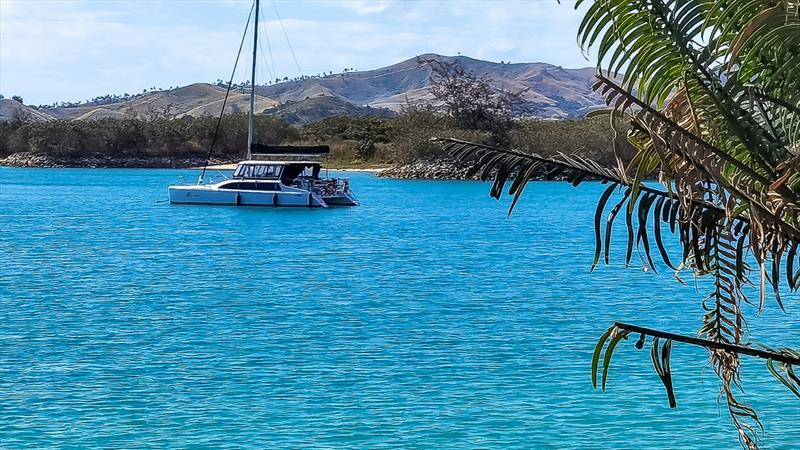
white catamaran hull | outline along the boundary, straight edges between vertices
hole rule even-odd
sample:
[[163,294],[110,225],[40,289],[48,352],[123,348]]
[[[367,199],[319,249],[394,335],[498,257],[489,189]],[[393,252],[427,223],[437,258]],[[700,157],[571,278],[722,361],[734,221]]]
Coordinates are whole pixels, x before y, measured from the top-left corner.
[[328,203],[315,193],[307,192],[265,191],[236,191],[200,186],[169,186],[170,204],[195,204],[241,206],[272,206],[327,207]]
[[360,203],[352,193],[353,192],[339,192],[329,195],[323,195],[323,199],[328,205],[343,206],[358,206]]

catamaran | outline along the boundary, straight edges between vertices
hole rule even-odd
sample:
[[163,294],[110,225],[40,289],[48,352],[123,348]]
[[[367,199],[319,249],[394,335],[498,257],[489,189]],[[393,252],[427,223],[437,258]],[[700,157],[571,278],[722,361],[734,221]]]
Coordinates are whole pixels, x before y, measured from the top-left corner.
[[[264,145],[253,142],[257,52],[258,44],[259,0],[255,0],[255,12],[250,101],[248,124],[247,159],[239,162],[231,178],[212,184],[203,184],[205,166],[195,185],[169,185],[170,204],[195,204],[249,206],[274,206],[327,207],[332,205],[345,206],[358,206],[359,202],[351,190],[348,178],[321,177],[322,164],[312,158],[328,157],[330,149],[327,145],[311,146],[294,146]],[[233,74],[222,106],[221,119],[232,84]],[[295,158],[290,160],[279,160],[273,158]]]
[[[322,168],[320,161],[274,161],[247,158],[247,160],[239,162],[231,178],[212,184],[173,185],[169,187],[170,204],[197,204],[251,206],[284,206],[327,207],[331,205],[344,206],[356,206],[360,203],[350,189],[349,178],[339,178],[321,177]],[[313,147],[281,146],[265,146],[271,153],[263,155],[278,155],[289,156],[286,152],[313,151],[329,151],[326,146]],[[315,154],[305,152],[306,156]],[[297,152],[291,156],[300,156]]]

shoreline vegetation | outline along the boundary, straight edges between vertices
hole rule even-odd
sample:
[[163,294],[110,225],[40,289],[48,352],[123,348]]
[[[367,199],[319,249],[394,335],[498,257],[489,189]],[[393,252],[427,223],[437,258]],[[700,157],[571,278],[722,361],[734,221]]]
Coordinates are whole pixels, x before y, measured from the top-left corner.
[[[209,117],[176,119],[105,119],[93,121],[10,122],[0,123],[0,166],[31,167],[136,168],[201,168],[205,163],[216,119]],[[424,107],[410,107],[394,118],[337,116],[328,118],[299,127],[290,125],[279,117],[256,116],[256,135],[265,141],[289,144],[325,143],[331,145],[332,155],[326,163],[330,169],[369,171],[386,177],[409,179],[463,179],[468,166],[454,163],[437,143],[431,142],[432,137],[452,137],[491,144],[497,139],[490,132],[463,128],[453,118]],[[507,140],[511,147],[545,156],[576,154],[608,166],[615,165],[614,146],[623,159],[628,159],[634,152],[624,139],[628,128],[620,122],[612,128],[608,115],[575,120],[515,119],[507,131]],[[239,114],[224,117],[209,166],[234,164],[243,158],[239,152],[246,144],[246,116]]]
[[[192,158],[149,157],[125,157],[121,158],[93,155],[82,157],[56,158],[24,152],[16,153],[0,159],[0,167],[33,168],[112,168],[161,169],[181,169],[202,170],[206,164],[204,160]],[[379,166],[364,163],[351,165],[323,165],[329,170],[348,172],[365,172],[378,173],[391,168],[387,166]],[[239,161],[224,160],[212,158],[211,162],[206,166],[206,170],[234,170]]]
[[[410,179],[453,179],[478,178],[469,171],[469,162],[456,163],[434,138],[450,138],[537,154],[546,158],[575,155],[606,167],[615,167],[630,160],[636,152],[626,139],[630,125],[609,115],[596,115],[579,119],[552,120],[531,118],[536,113],[523,98],[524,91],[514,92],[494,88],[486,76],[478,76],[459,64],[453,64],[434,59],[419,59],[416,64],[430,68],[428,86],[435,102],[405,105],[396,117],[340,115],[294,126],[281,116],[256,114],[254,124],[256,142],[293,145],[326,144],[331,146],[331,156],[326,162],[329,167],[341,169],[381,169],[380,176]],[[227,164],[241,160],[247,141],[248,117],[240,113],[221,116],[174,117],[165,111],[132,118],[103,118],[95,120],[62,120],[31,122],[0,122],[0,164],[29,167],[143,167],[188,168],[197,166]],[[549,175],[533,173],[533,180]]]

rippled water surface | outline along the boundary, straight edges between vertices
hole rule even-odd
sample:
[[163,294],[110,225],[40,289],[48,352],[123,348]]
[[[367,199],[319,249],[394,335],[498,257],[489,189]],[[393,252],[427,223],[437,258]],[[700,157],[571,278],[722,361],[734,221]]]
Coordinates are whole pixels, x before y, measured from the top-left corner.
[[[470,182],[389,181],[362,174],[351,175],[361,208],[321,210],[165,205],[167,185],[193,173],[167,170],[1,169],[0,179],[0,448],[84,447],[379,448],[676,448],[699,449],[738,448],[726,410],[717,404],[717,381],[703,351],[676,343],[672,362],[679,409],[671,410],[647,354],[623,343],[615,355],[607,393],[592,390],[589,366],[595,341],[615,319],[692,334],[699,328],[704,287],[677,284],[670,272],[655,273],[623,268],[619,239],[613,264],[589,273],[593,252],[592,214],[602,186],[589,184],[577,189],[558,183],[532,183],[512,219],[506,219],[506,205],[487,198],[488,186]],[[763,415],[765,449],[800,448],[800,402],[769,376],[762,362],[747,360],[744,369],[745,398]],[[761,318],[749,309],[751,327],[759,343],[800,346],[799,297],[786,296],[786,316],[771,301]]]

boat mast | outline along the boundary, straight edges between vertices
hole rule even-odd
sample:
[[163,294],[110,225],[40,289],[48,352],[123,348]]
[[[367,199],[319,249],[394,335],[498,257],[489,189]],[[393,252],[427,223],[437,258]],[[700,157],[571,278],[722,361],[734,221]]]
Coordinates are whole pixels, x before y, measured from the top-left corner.
[[259,0],[255,0],[255,17],[254,26],[253,49],[251,80],[250,107],[248,122],[247,159],[249,161],[252,157],[252,150],[251,150],[253,141],[254,121],[255,96],[256,76],[257,49],[258,41],[259,4]]

